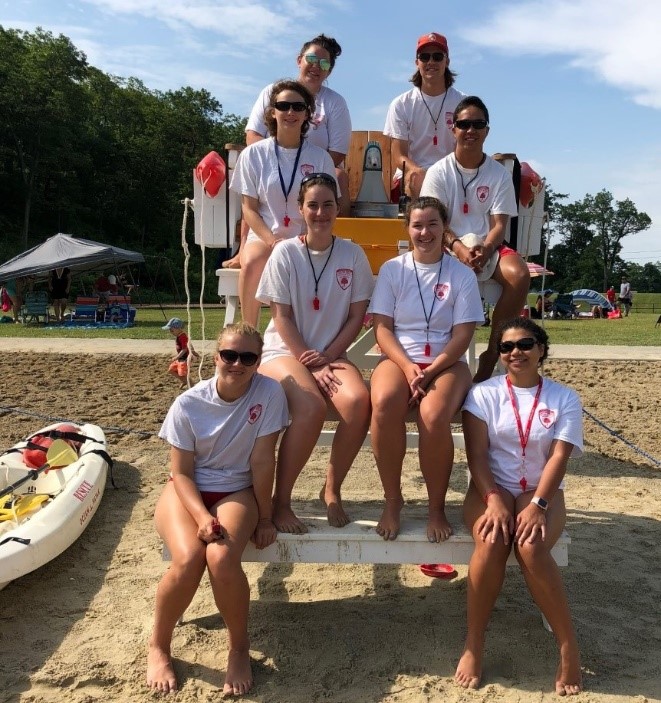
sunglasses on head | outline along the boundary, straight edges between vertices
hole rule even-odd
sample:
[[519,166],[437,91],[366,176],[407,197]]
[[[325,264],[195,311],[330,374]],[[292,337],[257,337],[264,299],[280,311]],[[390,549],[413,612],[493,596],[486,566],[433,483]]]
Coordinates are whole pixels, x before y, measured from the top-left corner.
[[439,62],[443,61],[446,56],[444,52],[421,52],[417,54],[417,59],[424,63],[426,63],[430,61]]
[[252,366],[257,362],[259,355],[253,352],[238,352],[234,350],[226,349],[218,350],[218,355],[223,362],[229,365],[235,364],[237,360],[240,360],[241,364],[245,366]]
[[498,352],[501,354],[507,354],[512,352],[515,348],[521,351],[531,351],[538,342],[532,337],[526,337],[515,341],[510,341],[500,342],[498,345]]
[[329,185],[334,189],[338,188],[337,187],[336,180],[330,175],[324,172],[317,172],[306,175],[302,180],[300,184],[302,186],[309,182],[313,180],[319,180]]
[[477,130],[485,129],[488,125],[487,121],[483,119],[469,120],[471,119],[464,119],[462,120],[457,120],[454,122],[454,126],[459,129],[464,131],[470,129],[471,127]]
[[331,62],[329,59],[321,58],[313,54],[308,54],[304,57],[307,63],[313,65],[318,64],[322,71],[328,71],[331,67]]
[[306,110],[307,106],[305,102],[299,101],[277,101],[274,105],[275,109],[281,112],[287,112],[291,109],[295,112],[302,112]]

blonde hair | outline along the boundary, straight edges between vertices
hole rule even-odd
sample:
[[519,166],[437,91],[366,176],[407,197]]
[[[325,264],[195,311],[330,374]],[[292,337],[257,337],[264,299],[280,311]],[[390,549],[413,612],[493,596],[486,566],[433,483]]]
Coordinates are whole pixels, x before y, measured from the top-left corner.
[[263,346],[263,340],[259,331],[251,325],[243,321],[239,322],[233,323],[222,328],[219,333],[217,338],[217,342],[219,346],[224,338],[229,335],[235,334],[236,335],[256,339],[258,346],[258,354],[261,354]]

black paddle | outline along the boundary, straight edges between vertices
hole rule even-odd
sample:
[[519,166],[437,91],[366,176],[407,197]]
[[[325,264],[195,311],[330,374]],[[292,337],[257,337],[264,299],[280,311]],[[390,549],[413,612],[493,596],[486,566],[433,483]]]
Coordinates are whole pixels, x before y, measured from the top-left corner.
[[75,450],[65,441],[61,439],[55,439],[46,452],[46,463],[36,469],[30,469],[25,477],[6,487],[0,491],[0,498],[13,492],[18,487],[30,480],[36,480],[39,475],[50,468],[63,468],[77,461],[79,457]]

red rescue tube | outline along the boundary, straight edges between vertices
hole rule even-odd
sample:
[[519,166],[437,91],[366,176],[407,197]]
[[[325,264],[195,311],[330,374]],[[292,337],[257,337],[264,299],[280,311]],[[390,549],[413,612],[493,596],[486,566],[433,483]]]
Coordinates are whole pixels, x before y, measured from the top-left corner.
[[226,166],[224,161],[217,152],[211,151],[199,162],[195,170],[196,177],[203,186],[207,194],[211,197],[215,197],[219,192],[226,179]]
[[519,199],[521,204],[525,207],[530,207],[534,200],[536,194],[542,186],[542,178],[532,168],[527,162],[521,162],[521,182]]

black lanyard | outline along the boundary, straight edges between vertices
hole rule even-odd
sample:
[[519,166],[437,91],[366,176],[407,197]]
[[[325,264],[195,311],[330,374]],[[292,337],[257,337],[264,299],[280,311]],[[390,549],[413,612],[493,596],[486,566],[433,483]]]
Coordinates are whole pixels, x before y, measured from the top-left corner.
[[288,216],[288,198],[293,186],[302,149],[303,143],[302,137],[297,152],[288,188],[285,188],[285,184],[280,165],[279,152],[279,148],[277,138],[274,138],[274,145],[280,183],[283,195],[285,199],[285,213],[283,221],[284,226],[288,227],[290,220]]
[[411,253],[418,289],[420,298],[426,323],[426,342],[424,350],[424,355],[428,357],[431,355],[431,348],[429,342],[429,327],[436,299],[436,290],[439,284],[443,265],[443,255],[441,258],[436,284],[433,289],[433,298],[429,314],[428,316],[427,313],[422,292],[417,268],[413,252]]
[[419,89],[420,91],[421,98],[429,114],[434,126],[434,134],[432,142],[435,147],[438,143],[437,134],[437,124],[439,120],[443,110],[444,105],[447,95],[447,89],[444,95],[438,114],[434,120],[434,118],[430,108],[425,99],[421,89]]
[[467,190],[471,183],[475,181],[478,177],[480,168],[484,163],[487,155],[484,155],[479,165],[478,165],[476,174],[464,185],[463,175],[457,163],[456,156],[455,154],[454,162],[456,170],[460,177],[461,181],[461,186],[463,190],[464,195],[463,214],[469,214],[469,208],[467,200]]
[[333,252],[336,237],[332,235],[332,242],[328,256],[318,277],[317,278],[307,241],[307,234],[304,238],[304,242],[308,258],[312,271],[313,276],[315,283],[315,295],[313,301],[313,309],[317,312],[320,308],[320,302],[318,296],[318,286],[321,278],[329,262]]

